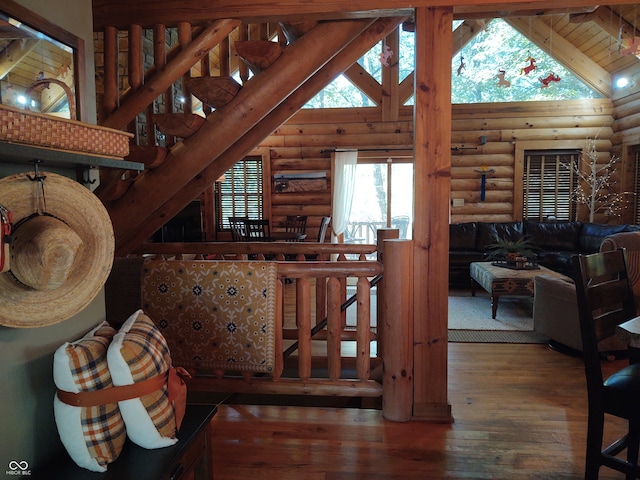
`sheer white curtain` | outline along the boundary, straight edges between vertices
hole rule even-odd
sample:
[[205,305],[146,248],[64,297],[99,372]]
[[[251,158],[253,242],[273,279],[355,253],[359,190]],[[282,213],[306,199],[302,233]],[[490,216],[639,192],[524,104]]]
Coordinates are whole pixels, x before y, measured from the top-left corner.
[[336,151],[334,155],[334,163],[335,161],[334,174],[333,208],[331,226],[332,224],[332,242],[335,242],[337,237],[345,231],[348,223],[351,210],[356,178],[356,169],[358,153],[356,149],[348,151]]

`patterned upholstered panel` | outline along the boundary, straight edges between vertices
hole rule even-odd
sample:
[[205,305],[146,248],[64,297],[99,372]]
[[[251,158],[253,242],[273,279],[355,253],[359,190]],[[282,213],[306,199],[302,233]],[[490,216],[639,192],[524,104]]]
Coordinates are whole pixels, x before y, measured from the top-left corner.
[[142,302],[144,311],[154,320],[167,340],[175,366],[202,368],[229,371],[275,373],[276,279],[277,267],[275,262],[229,261],[166,261],[154,260],[145,262],[142,274]]

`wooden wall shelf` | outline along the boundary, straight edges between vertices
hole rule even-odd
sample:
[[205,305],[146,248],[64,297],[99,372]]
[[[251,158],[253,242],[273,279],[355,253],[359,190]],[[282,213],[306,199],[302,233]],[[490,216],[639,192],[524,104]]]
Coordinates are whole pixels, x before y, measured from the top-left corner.
[[110,157],[106,157],[79,152],[73,152],[0,141],[0,162],[8,162],[16,163],[27,162],[31,163],[35,160],[40,160],[45,164],[49,163],[58,166],[83,167],[94,167],[111,168],[142,171],[144,168],[144,164],[139,162],[133,162]]

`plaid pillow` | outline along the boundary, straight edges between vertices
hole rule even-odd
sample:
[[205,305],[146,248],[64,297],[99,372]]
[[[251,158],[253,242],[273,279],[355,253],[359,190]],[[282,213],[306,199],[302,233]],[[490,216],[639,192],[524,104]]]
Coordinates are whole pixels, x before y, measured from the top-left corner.
[[[122,326],[109,347],[107,357],[109,368],[115,386],[130,385],[168,372],[171,366],[171,359],[168,346],[165,339],[148,316],[138,309]],[[142,447],[152,449],[173,445],[177,442],[175,414],[168,392],[167,384],[159,390],[144,396],[119,402],[120,409],[126,425],[127,434],[132,441]]]
[[[106,472],[108,464],[116,460],[123,448],[126,437],[125,425],[117,403],[113,403],[89,407],[72,406],[61,402],[56,394],[54,398],[54,415],[61,441],[72,459],[81,467],[98,472]],[[105,322],[89,332],[82,338],[74,342],[64,344],[54,353],[53,374],[56,387],[61,390],[74,393],[98,390],[113,386],[107,363],[107,349],[116,331]]]

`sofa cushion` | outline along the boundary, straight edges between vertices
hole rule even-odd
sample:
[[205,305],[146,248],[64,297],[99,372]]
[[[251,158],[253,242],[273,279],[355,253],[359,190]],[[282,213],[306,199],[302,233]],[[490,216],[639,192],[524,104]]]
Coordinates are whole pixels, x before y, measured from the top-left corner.
[[478,226],[476,222],[468,222],[466,223],[450,224],[449,227],[450,232],[449,243],[449,251],[474,251],[476,248],[476,241],[478,229]]
[[500,239],[515,241],[522,238],[524,235],[523,222],[478,222],[478,228],[477,251],[485,252],[490,249],[489,246],[494,244]]
[[578,245],[581,222],[536,222],[524,220],[524,231],[536,247],[546,251],[575,251]]
[[610,225],[591,223],[583,223],[581,230],[578,248],[580,251],[575,253],[595,253],[599,251],[602,242],[606,236],[624,231],[626,225]]

